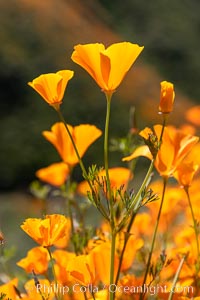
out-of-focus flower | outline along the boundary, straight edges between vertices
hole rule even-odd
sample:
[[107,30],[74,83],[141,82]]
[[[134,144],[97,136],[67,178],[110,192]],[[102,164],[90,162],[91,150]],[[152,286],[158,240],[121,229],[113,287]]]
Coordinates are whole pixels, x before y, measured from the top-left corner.
[[[63,161],[69,165],[73,166],[79,162],[78,158],[75,151],[70,138],[66,130],[65,125],[61,122],[57,122],[51,127],[51,131],[43,131],[43,135],[49,142],[53,144]],[[73,138],[79,153],[81,159],[87,149],[95,140],[101,136],[102,131],[93,125],[86,124],[82,124],[74,127],[70,126],[72,125],[67,125],[70,132]]]
[[64,184],[70,172],[70,168],[69,167],[66,163],[62,162],[58,162],[60,163],[54,163],[47,167],[39,169],[36,173],[36,176],[42,181],[50,184],[54,186],[60,186]]
[[0,295],[3,294],[7,295],[6,296],[6,299],[10,299],[14,300],[19,299],[15,286],[16,288],[18,284],[18,280],[19,279],[15,278],[10,281],[2,285],[0,285]]
[[5,240],[4,237],[4,236],[1,230],[0,231],[0,245],[3,245]]
[[90,284],[94,284],[95,280],[95,266],[94,261],[91,255],[80,255],[75,257],[70,260],[67,266],[67,270],[73,278],[79,282],[81,284],[86,286]]
[[159,108],[159,112],[165,114],[169,114],[173,109],[174,98],[175,98],[174,86],[171,82],[163,81],[161,83],[160,101]]
[[59,243],[63,243],[63,240],[69,240],[70,233],[71,229],[71,224],[69,219],[62,215],[56,214],[52,214],[54,215],[46,215],[45,219],[33,218],[29,218],[25,220],[21,227],[28,235],[40,245],[44,247],[49,247],[53,245],[57,246]]
[[69,80],[73,77],[74,73],[73,71],[69,70],[62,70],[55,73],[53,73],[43,74],[34,79],[32,82],[28,82],[28,85],[32,87],[36,92],[38,92],[47,103],[52,106],[57,110],[62,102],[64,95],[65,90]]
[[58,249],[53,252],[53,257],[55,261],[55,265],[54,265],[56,276],[58,282],[65,286],[65,285],[69,286],[72,282],[72,278],[67,270],[67,266],[70,260],[74,258],[76,256],[75,253],[66,251]]
[[[120,189],[122,186],[125,190],[126,188],[128,183],[133,177],[133,175],[131,171],[127,168],[119,167],[115,167],[117,168],[111,168],[108,170],[111,187],[113,190]],[[91,190],[87,181],[83,181],[78,185],[77,189],[78,193],[85,195],[87,195],[87,192]],[[105,182],[106,173],[104,169],[97,174],[99,183],[103,185]],[[96,184],[97,189],[99,187],[97,183]],[[105,189],[104,192],[106,192]]]
[[184,160],[178,167],[176,170],[175,174],[174,172],[174,177],[178,180],[179,184],[183,187],[187,187],[186,188],[190,186],[194,176],[197,171],[199,167],[197,163],[196,165],[193,161]]
[[[43,296],[42,298],[45,299],[51,300],[55,299],[55,294],[57,290],[56,291],[56,286],[57,285],[53,284],[46,279],[40,279],[38,280],[38,284],[35,283],[34,279],[30,279],[32,280],[27,281],[24,287],[27,293],[27,296],[23,296],[22,299],[27,300],[41,300],[41,299],[41,295]],[[59,285],[57,288],[59,289]]]
[[180,129],[181,130],[187,134],[194,135],[195,135],[196,131],[196,129],[193,125],[187,124],[183,124],[179,127]]
[[122,42],[113,44],[106,49],[104,45],[99,43],[80,45],[80,44],[74,47],[74,51],[72,54],[72,60],[86,70],[104,92],[111,94],[116,90],[122,81],[124,77],[131,67],[143,49],[145,47],[140,47],[139,45],[128,42]]
[[198,106],[194,106],[189,109],[188,108],[185,114],[186,118],[186,119],[192,123],[193,124],[197,126],[200,126],[200,105],[196,105]]
[[[193,136],[186,134],[180,130],[177,129],[171,126],[165,127],[165,129],[163,134],[162,143],[160,148],[156,156],[155,162],[155,166],[157,170],[161,176],[166,177],[172,176],[180,164],[187,155],[198,141],[200,139],[196,136]],[[123,161],[129,161],[139,156],[144,156],[148,158],[153,158],[148,146],[142,146],[137,148],[137,152],[133,152],[130,156],[123,158]],[[154,131],[159,141],[161,135],[162,127],[161,125],[154,125]],[[148,133],[150,128],[147,128]],[[142,132],[143,138],[145,136]]]
[[22,268],[28,273],[32,273],[34,271],[35,274],[44,274],[47,270],[48,269],[49,255],[47,251],[44,247],[35,247],[28,251],[28,252],[26,257],[17,262],[17,265]]
[[[122,272],[127,270],[131,267],[135,257],[138,250],[141,249],[144,244],[144,242],[141,238],[137,238],[133,235],[130,235],[130,236],[126,245],[125,251],[122,262],[121,269]],[[122,233],[118,235],[118,238],[116,242],[117,253],[121,253],[123,247],[124,241],[124,237],[125,237],[124,233]]]

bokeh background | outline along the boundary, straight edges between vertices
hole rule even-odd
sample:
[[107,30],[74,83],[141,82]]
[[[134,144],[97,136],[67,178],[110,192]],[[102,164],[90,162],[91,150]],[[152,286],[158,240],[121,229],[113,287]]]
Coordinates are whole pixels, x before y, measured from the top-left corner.
[[[110,131],[112,137],[118,137],[126,135],[129,128],[129,108],[135,105],[139,129],[160,120],[157,112],[159,100],[160,81],[167,80],[174,83],[176,91],[175,109],[170,118],[170,122],[178,126],[185,121],[185,111],[195,104],[199,103],[200,97],[199,81],[200,77],[200,2],[196,0],[124,0],[12,0],[6,1],[0,0],[0,134],[0,228],[9,233],[11,238],[15,235],[12,223],[8,222],[9,207],[12,207],[11,218],[17,214],[19,222],[33,212],[33,207],[24,205],[29,199],[29,183],[35,179],[35,171],[53,162],[60,160],[56,151],[41,135],[42,130],[49,130],[53,123],[58,120],[54,111],[26,84],[42,73],[55,72],[62,69],[71,69],[75,71],[75,76],[69,83],[62,108],[64,114],[69,124],[76,125],[83,123],[94,124],[103,130],[106,104],[103,94],[85,71],[70,60],[74,45],[81,43],[88,43],[101,42],[107,46],[114,42],[127,41],[145,46],[144,50],[113,98]],[[86,163],[93,162],[101,163],[102,141],[97,141],[88,151],[84,159]],[[120,157],[113,154],[111,164],[114,165],[120,161]]]

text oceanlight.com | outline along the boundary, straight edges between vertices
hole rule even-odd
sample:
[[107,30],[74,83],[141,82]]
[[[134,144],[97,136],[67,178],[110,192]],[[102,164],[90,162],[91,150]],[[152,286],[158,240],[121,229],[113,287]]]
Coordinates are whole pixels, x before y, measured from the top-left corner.
[[123,286],[114,284],[108,285],[104,285],[100,287],[90,284],[86,286],[84,286],[78,283],[73,284],[75,285],[70,286],[58,284],[54,284],[48,285],[37,283],[36,288],[37,293],[45,293],[49,294],[54,293],[64,295],[64,294],[73,293],[84,293],[88,292],[92,293],[96,293],[103,289],[107,289],[109,293],[110,292],[116,293],[131,294],[146,293],[150,295],[154,295],[163,293],[167,293],[171,292],[174,293],[193,294],[194,290],[192,286],[177,286],[170,289],[167,285],[148,285],[144,284],[143,286]]

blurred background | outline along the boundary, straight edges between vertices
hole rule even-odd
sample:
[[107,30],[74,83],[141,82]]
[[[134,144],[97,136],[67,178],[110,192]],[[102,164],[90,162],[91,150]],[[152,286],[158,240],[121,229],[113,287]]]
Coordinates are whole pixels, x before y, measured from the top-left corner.
[[[62,109],[68,123],[74,125],[85,123],[94,124],[103,130],[105,116],[106,102],[103,94],[86,72],[72,62],[70,58],[75,44],[100,42],[108,46],[114,42],[127,41],[145,46],[144,50],[113,97],[110,130],[110,136],[118,137],[126,135],[129,129],[129,108],[135,105],[139,129],[159,121],[158,109],[160,86],[162,79],[174,82],[176,93],[175,109],[170,118],[171,123],[178,125],[185,122],[185,112],[189,107],[199,103],[200,97],[199,81],[200,77],[200,16],[200,2],[196,0],[155,0],[151,1],[139,0],[42,0],[12,0],[6,1],[0,0],[0,126],[1,130],[0,149],[0,227],[5,227],[9,207],[14,208],[13,215],[19,210],[19,221],[33,212],[33,208],[23,207],[27,200],[28,187],[31,181],[35,179],[35,171],[52,163],[61,160],[53,147],[42,137],[41,132],[50,129],[54,122],[58,121],[56,113],[26,84],[42,73],[55,72],[62,69],[71,69],[75,71],[75,75],[68,85]],[[98,140],[87,152],[84,161],[101,163],[102,141]],[[119,164],[121,157],[112,155],[111,165]],[[12,232],[11,225],[7,224],[4,230]]]

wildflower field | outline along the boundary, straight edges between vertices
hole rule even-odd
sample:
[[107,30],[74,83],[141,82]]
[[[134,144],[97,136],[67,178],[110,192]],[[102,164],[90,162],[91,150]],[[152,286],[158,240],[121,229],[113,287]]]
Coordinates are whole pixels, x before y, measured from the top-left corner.
[[[175,99],[175,88],[173,83],[167,81],[157,82],[160,87],[160,97],[155,114],[160,113],[160,123],[151,127],[137,128],[134,111],[138,108],[130,108],[130,128],[126,136],[115,140],[115,147],[122,157],[118,166],[110,167],[110,154],[111,138],[109,134],[110,118],[112,111],[112,103],[122,81],[142,51],[144,47],[128,42],[122,42],[110,45],[107,49],[103,44],[98,43],[75,46],[71,57],[72,61],[80,66],[92,77],[100,91],[99,98],[93,101],[106,101],[105,122],[104,130],[97,128],[95,124],[70,124],[70,118],[65,121],[65,114],[62,110],[62,101],[68,101],[66,89],[71,80],[76,80],[77,75],[71,70],[63,70],[53,73],[42,74],[28,83],[50,107],[54,109],[59,120],[49,129],[42,132],[43,137],[56,149],[60,158],[60,162],[54,162],[49,166],[42,166],[36,173],[37,181],[32,183],[31,190],[34,196],[40,199],[42,204],[37,218],[26,218],[21,226],[21,230],[35,242],[35,246],[28,251],[26,257],[23,257],[16,263],[20,271],[15,275],[10,276],[0,270],[0,299],[49,300],[53,299],[60,300],[92,300],[166,299],[171,300],[200,299],[200,252],[199,229],[200,212],[199,207],[199,185],[200,145],[195,126],[200,124],[200,110],[198,106],[191,108],[187,113],[187,118],[190,123],[178,128],[170,124],[170,117]],[[98,139],[104,139],[102,154],[104,164],[100,167],[92,162],[88,168],[84,163],[84,155],[88,148]],[[0,231],[0,264],[6,255],[6,237]],[[74,182],[73,177],[74,169],[78,164],[82,173],[82,182]],[[57,204],[55,211],[49,199],[50,195]],[[143,169],[144,177],[137,177],[138,169]],[[87,215],[92,212],[92,216]]]

